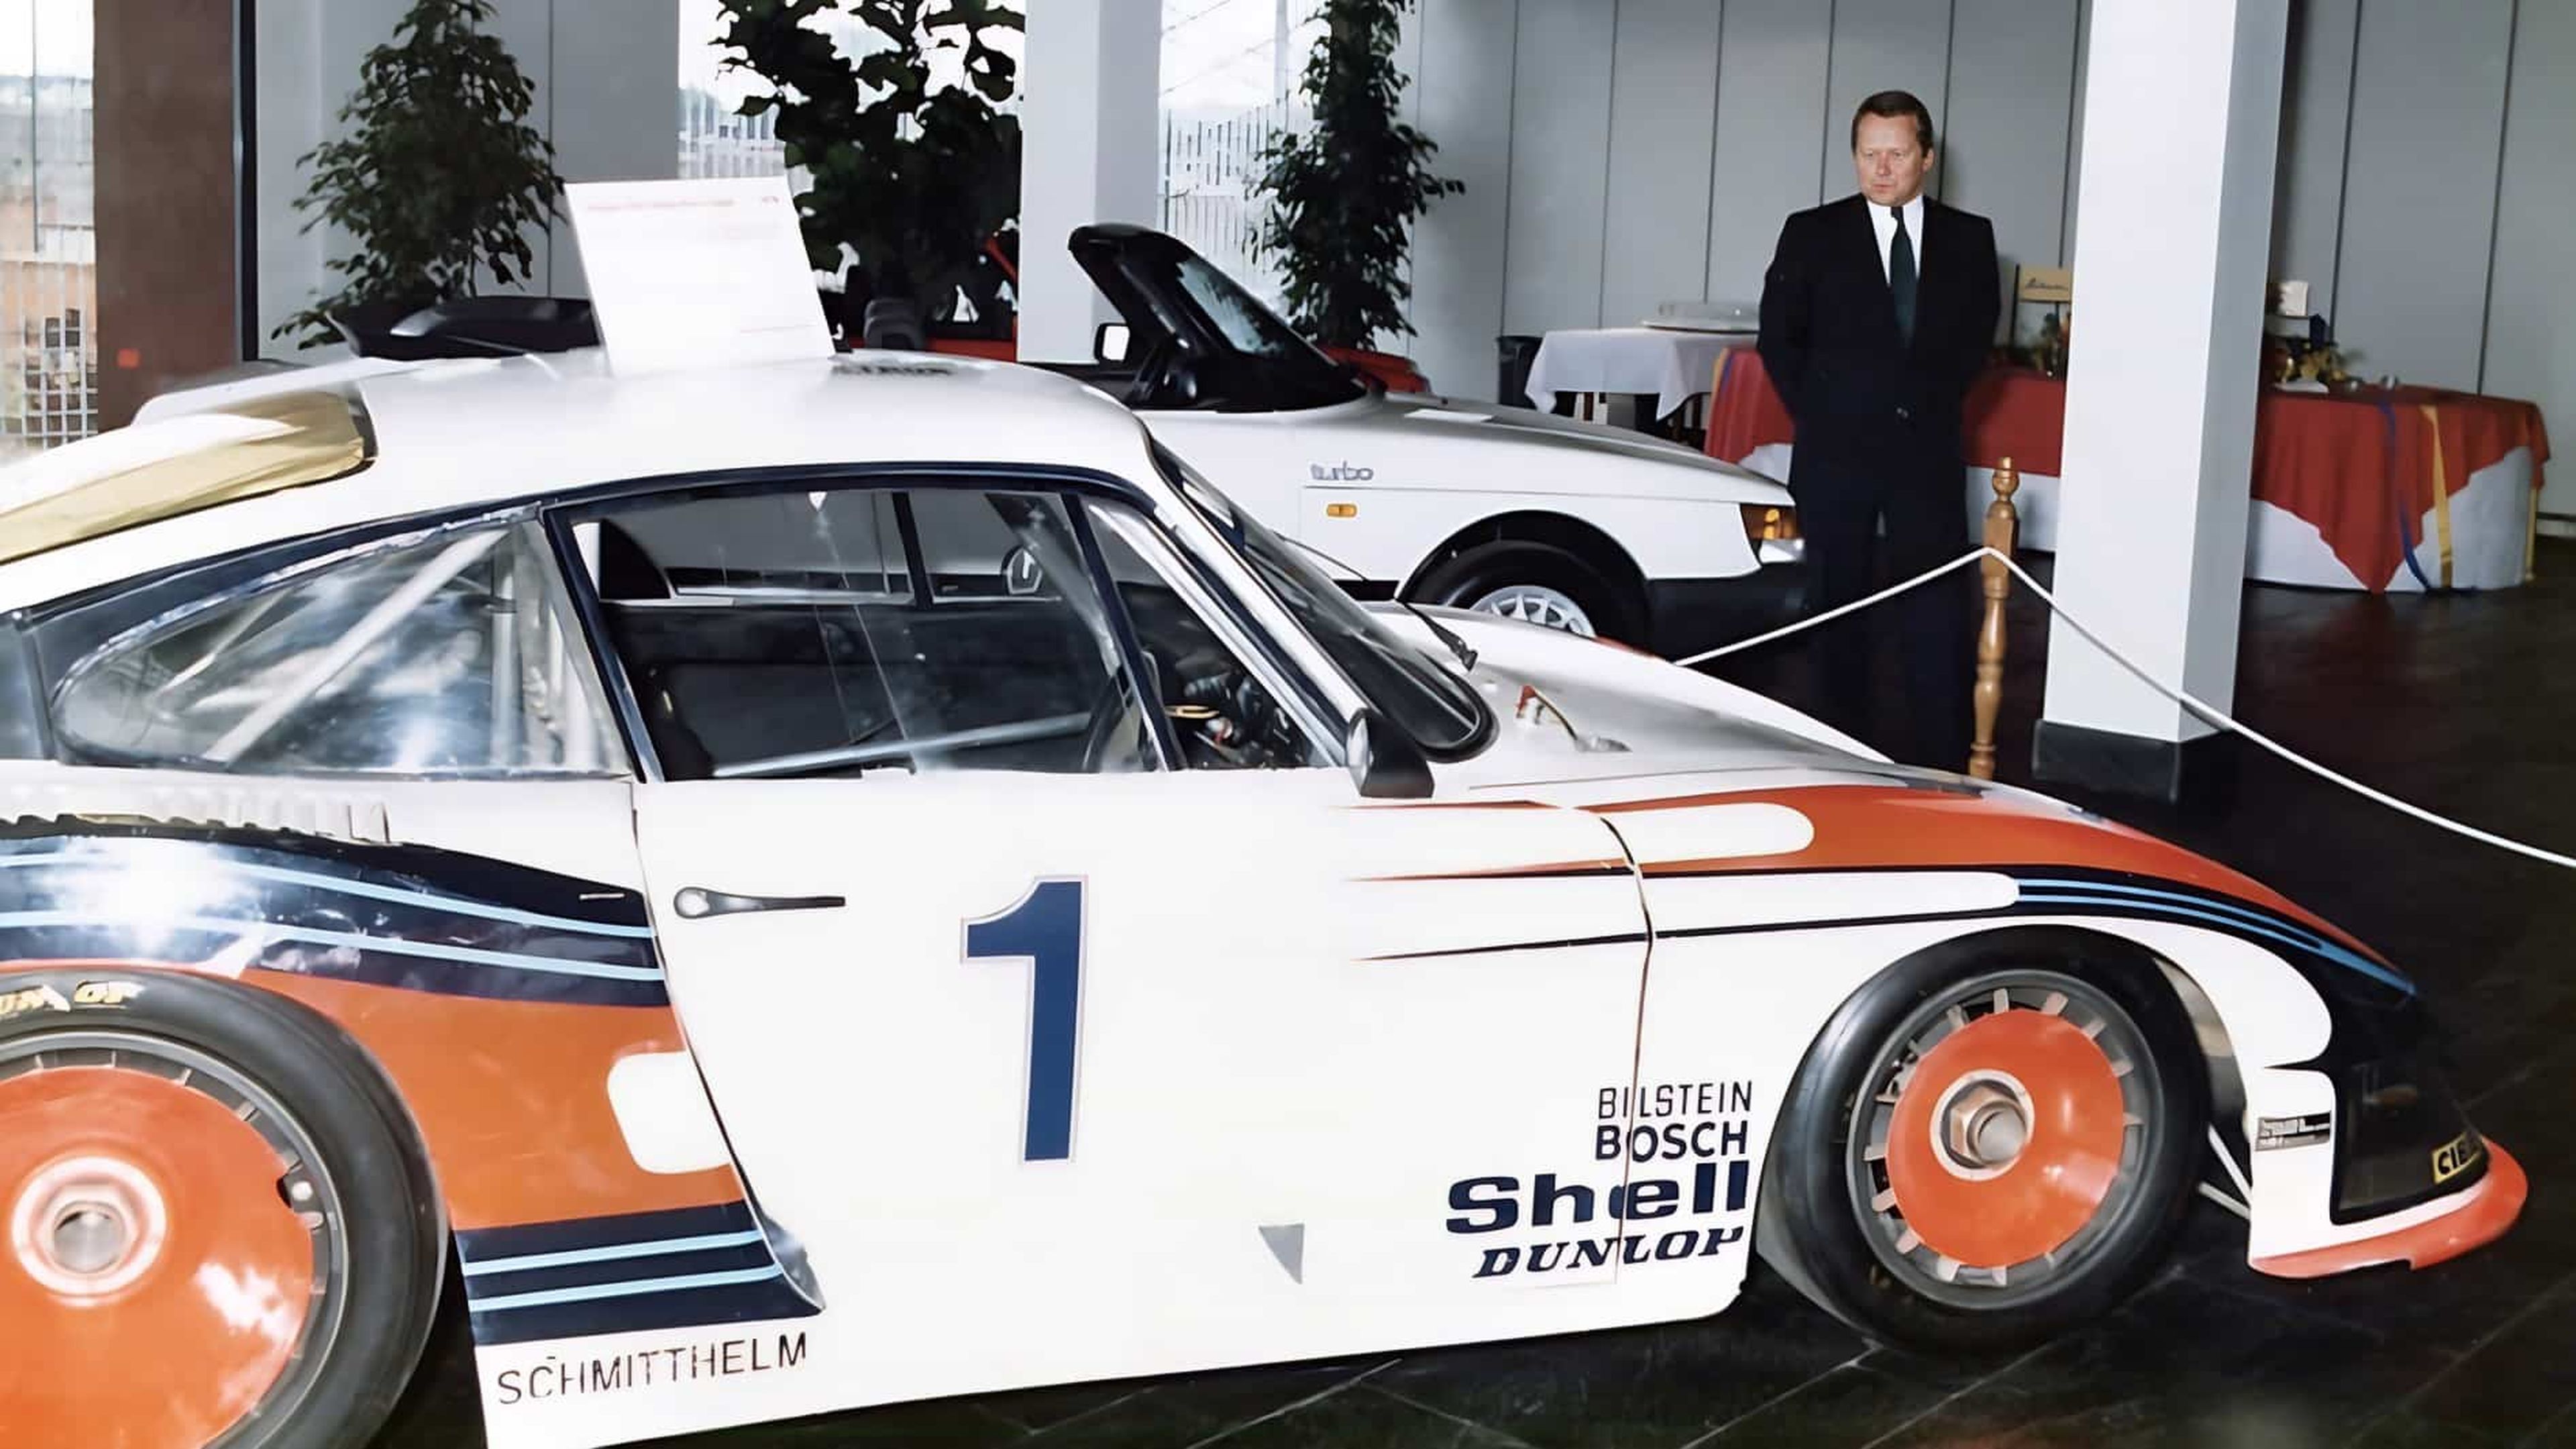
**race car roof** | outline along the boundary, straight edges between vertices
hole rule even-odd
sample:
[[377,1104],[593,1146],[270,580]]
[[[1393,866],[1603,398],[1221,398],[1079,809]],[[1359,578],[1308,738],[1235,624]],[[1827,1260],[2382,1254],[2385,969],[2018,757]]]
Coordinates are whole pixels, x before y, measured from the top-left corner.
[[[1133,415],[1082,383],[1033,369],[948,356],[876,352],[761,367],[616,378],[597,350],[546,357],[438,362],[351,375],[330,369],[292,370],[156,400],[143,423],[0,471],[0,526],[23,556],[0,566],[0,608],[18,607],[263,542],[633,479],[774,467],[995,463],[1071,467],[1149,481],[1148,439]],[[215,465],[191,456],[264,441],[269,456]],[[338,399],[349,425],[331,430],[321,399]],[[303,420],[288,447],[274,423],[281,413]]]

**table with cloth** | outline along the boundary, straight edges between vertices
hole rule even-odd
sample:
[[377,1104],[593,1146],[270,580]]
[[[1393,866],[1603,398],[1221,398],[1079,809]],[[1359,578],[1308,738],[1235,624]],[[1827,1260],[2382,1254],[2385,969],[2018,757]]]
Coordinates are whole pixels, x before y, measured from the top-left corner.
[[1555,396],[1567,393],[1584,400],[1605,395],[1650,395],[1656,398],[1654,417],[1665,418],[1677,413],[1694,397],[1708,392],[1718,361],[1726,349],[1745,346],[1751,339],[1747,334],[1640,326],[1634,327],[1554,330],[1544,334],[1524,386],[1529,397],[1544,409]]
[[[2528,402],[2425,388],[2403,387],[2327,395],[2265,388],[2258,407],[2246,576],[2259,581],[2376,592],[2517,586],[2528,577],[2548,442],[2540,411]],[[2009,456],[2023,475],[2019,505],[2025,547],[2054,550],[2066,384],[2027,369],[1996,367],[1982,374],[1966,403],[1964,500],[1975,532],[1991,499],[1991,469]],[[1710,455],[1785,479],[1795,430],[1756,353],[1740,344],[1718,359],[1705,444]]]

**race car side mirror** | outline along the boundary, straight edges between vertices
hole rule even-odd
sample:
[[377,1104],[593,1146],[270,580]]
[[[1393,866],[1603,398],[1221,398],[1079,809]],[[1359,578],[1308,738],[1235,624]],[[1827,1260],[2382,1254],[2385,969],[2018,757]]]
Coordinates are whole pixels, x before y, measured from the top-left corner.
[[1420,799],[1434,793],[1434,783],[1428,759],[1411,736],[1388,723],[1374,710],[1364,709],[1352,720],[1347,739],[1347,755],[1354,784],[1362,797],[1374,799]]
[[1131,341],[1130,327],[1123,322],[1100,323],[1096,329],[1094,351],[1096,361],[1106,365],[1127,362]]

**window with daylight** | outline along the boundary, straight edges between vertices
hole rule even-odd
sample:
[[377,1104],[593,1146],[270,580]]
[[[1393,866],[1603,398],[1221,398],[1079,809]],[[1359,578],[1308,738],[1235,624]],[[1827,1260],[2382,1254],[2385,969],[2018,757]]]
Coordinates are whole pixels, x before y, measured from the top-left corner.
[[94,331],[98,293],[92,16],[90,0],[26,0],[0,8],[0,459],[88,437],[98,426],[99,357]]

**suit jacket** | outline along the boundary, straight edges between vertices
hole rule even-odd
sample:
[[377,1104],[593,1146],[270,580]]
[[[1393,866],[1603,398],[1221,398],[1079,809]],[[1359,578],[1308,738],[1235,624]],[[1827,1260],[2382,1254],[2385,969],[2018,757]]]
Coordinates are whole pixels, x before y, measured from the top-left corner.
[[1959,487],[1963,398],[1991,349],[2000,305],[1998,266],[1990,221],[1925,197],[1914,332],[1910,345],[1901,338],[1866,201],[1858,194],[1790,216],[1783,226],[1761,299],[1759,351],[1769,376],[1797,424],[1791,486],[1803,495],[1882,496],[1890,486]]

